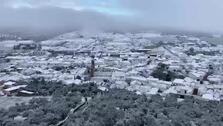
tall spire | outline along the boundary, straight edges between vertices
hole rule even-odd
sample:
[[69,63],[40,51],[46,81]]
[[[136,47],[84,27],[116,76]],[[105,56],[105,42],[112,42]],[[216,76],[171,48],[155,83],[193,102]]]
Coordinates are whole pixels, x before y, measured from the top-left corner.
[[92,60],[91,58],[91,64],[90,77],[94,77],[95,67],[95,61],[94,56],[91,56]]

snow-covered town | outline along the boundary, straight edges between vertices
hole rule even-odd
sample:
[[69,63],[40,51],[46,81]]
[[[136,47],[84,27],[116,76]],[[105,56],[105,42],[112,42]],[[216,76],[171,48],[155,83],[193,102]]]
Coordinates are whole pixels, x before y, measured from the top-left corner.
[[0,67],[0,96],[8,96],[20,94],[27,95],[33,94],[33,92],[24,89],[27,85],[19,83],[19,82],[28,80],[32,78],[43,78],[49,81],[60,81],[67,85],[74,84],[78,85],[90,82],[95,82],[101,90],[105,91],[113,88],[126,89],[134,92],[138,94],[150,95],[157,94],[164,96],[171,93],[182,96],[192,96],[202,99],[219,101],[223,99],[223,45],[214,44],[196,37],[181,35],[166,35],[158,33],[127,33],[123,34],[119,33],[109,33],[87,34],[76,32],[71,32],[56,37],[52,39],[39,42],[35,42],[31,40],[1,40]]
[[0,0],[0,109],[0,126],[223,126],[223,15],[219,12],[223,12],[223,0]]

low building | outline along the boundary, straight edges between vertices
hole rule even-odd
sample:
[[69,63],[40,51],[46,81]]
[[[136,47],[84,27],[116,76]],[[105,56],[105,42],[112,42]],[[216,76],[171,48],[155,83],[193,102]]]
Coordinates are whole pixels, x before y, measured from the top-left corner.
[[120,80],[121,81],[126,79],[125,72],[116,71],[112,73],[112,80]]
[[173,81],[173,85],[187,85],[184,83],[186,83],[184,79],[176,79]]
[[20,92],[22,89],[23,88],[24,88],[28,85],[19,85],[17,86],[13,86],[9,88],[3,90],[3,92],[7,95],[17,95],[19,91]]
[[17,95],[18,96],[33,96],[34,94],[35,93],[30,91],[24,90],[22,90],[18,92]]

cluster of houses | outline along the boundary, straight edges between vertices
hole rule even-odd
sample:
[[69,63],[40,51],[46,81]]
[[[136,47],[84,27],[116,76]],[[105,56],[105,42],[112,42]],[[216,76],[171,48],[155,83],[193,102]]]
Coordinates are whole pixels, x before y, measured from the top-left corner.
[[0,39],[1,41],[6,40],[21,40],[22,38],[16,35],[10,34],[0,34]]
[[31,96],[35,93],[34,92],[28,91],[24,89],[27,85],[23,85],[19,84],[19,85],[15,82],[14,81],[10,81],[4,82],[5,81],[0,81],[0,96]]
[[[61,81],[66,84],[80,84],[91,81],[97,83],[100,89],[107,90],[110,88],[118,88],[125,89],[136,92],[138,94],[144,94],[149,95],[158,94],[165,95],[170,93],[182,95],[191,95],[198,96],[205,99],[212,100],[223,100],[223,46],[218,44],[214,46],[205,41],[200,40],[199,38],[188,36],[166,35],[151,33],[126,34],[110,33],[103,33],[92,35],[86,35],[75,32],[59,36],[49,40],[38,43],[21,41],[16,45],[10,42],[8,46],[6,41],[5,43],[5,47],[12,47],[9,55],[3,58],[9,61],[1,64],[0,79],[2,87],[1,90],[2,94],[16,90],[17,93],[24,93],[28,94],[32,92],[22,90],[24,85],[11,84],[9,87],[7,83],[15,82],[21,80],[29,79],[35,77],[43,77],[47,80],[54,81]],[[184,76],[180,78],[175,77],[169,80],[165,80],[152,76],[152,73],[158,69],[159,64],[165,64],[170,72]],[[187,53],[187,52],[192,50],[193,54]]]

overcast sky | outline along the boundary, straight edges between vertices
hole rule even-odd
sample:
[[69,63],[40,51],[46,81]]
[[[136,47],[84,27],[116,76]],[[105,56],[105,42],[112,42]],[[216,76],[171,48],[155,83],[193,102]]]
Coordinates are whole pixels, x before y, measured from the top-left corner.
[[111,30],[121,30],[126,31],[134,29],[138,30],[151,27],[156,28],[170,28],[188,30],[193,30],[213,32],[223,32],[223,0],[0,0],[0,28],[25,28],[46,30],[59,29],[78,29],[90,31]]

